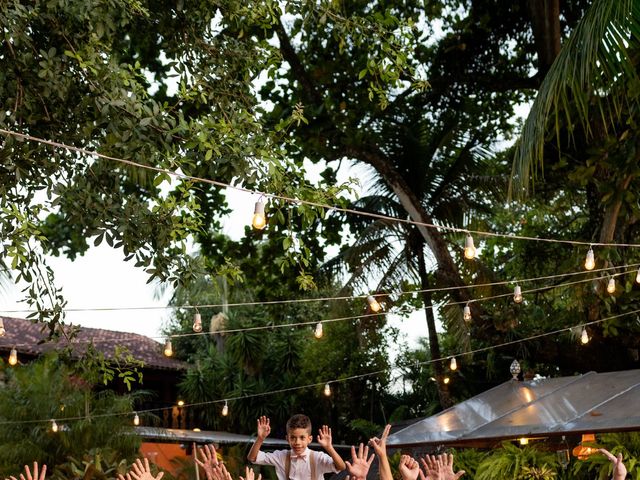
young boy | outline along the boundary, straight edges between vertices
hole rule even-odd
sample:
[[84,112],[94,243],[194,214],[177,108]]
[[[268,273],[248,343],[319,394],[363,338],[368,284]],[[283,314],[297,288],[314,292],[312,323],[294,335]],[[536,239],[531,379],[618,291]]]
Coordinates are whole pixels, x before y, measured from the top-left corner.
[[260,465],[271,465],[275,467],[278,480],[323,480],[324,473],[335,473],[345,469],[345,463],[332,446],[331,429],[325,425],[319,430],[317,440],[327,453],[314,451],[307,448],[313,438],[311,434],[312,430],[310,418],[305,415],[298,414],[291,417],[286,423],[287,441],[292,449],[288,450],[279,450],[268,453],[260,451],[262,444],[271,431],[269,418],[265,416],[260,417],[257,422],[257,437],[247,457],[250,462]]

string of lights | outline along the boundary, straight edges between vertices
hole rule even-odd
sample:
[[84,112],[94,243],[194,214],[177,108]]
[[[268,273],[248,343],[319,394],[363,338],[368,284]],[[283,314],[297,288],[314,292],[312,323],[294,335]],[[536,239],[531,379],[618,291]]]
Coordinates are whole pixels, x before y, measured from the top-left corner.
[[[372,304],[370,299],[370,307],[373,313],[366,313],[359,315],[291,323],[264,325],[237,328],[221,329],[211,332],[202,331],[202,320],[199,312],[194,315],[193,332],[185,333],[176,333],[162,336],[148,337],[157,340],[165,340],[165,355],[172,356],[174,352],[171,340],[190,337],[215,334],[223,335],[237,333],[285,328],[298,328],[315,325],[314,334],[316,338],[322,337],[322,325],[327,323],[383,317],[395,313],[381,311],[381,307],[378,303]],[[512,296],[516,303],[522,302],[524,295],[546,291],[599,280],[600,279],[591,277],[584,279],[523,290],[517,285],[514,289],[514,293],[505,293],[473,299],[467,302],[446,302],[446,306],[464,305],[463,316],[465,321],[471,321],[471,314],[469,306],[473,303],[480,303]],[[616,293],[615,278],[635,271],[638,264],[631,264],[630,266],[614,267],[618,269],[627,267],[627,270],[610,274],[607,286],[608,294]],[[14,344],[10,358],[17,362],[15,348],[29,346],[29,344]],[[427,307],[414,308],[411,313],[423,311],[427,308],[436,309],[442,305],[431,305]],[[88,344],[110,343],[114,340],[102,340],[84,342]],[[535,280],[555,278],[558,276],[547,276],[529,280]],[[83,342],[71,342],[70,345],[81,345]],[[585,272],[576,272],[562,276],[574,275]],[[499,282],[499,284],[512,283],[514,282]],[[0,325],[0,329],[4,330],[4,325]]]
[[[551,280],[592,273],[599,273],[626,268],[638,268],[637,280],[640,284],[640,263],[618,266],[612,266],[586,271],[578,271],[521,279],[507,280],[459,286],[408,290],[400,290],[387,293],[380,293],[345,296],[335,296],[310,298],[257,301],[188,305],[146,306],[85,307],[72,308],[63,308],[66,313],[124,311],[183,310],[195,310],[215,308],[230,308],[256,306],[266,306],[309,303],[318,302],[343,301],[366,299],[370,297],[378,298],[393,295],[400,297],[406,295],[414,295],[424,293],[439,293],[457,290],[468,290],[499,286],[530,283],[545,280]],[[25,309],[10,309],[1,311],[8,314],[23,313],[33,313],[33,310]],[[610,276],[619,276],[621,273],[615,273]],[[630,273],[626,271],[622,274]]]
[[[220,399],[214,400],[190,403],[180,403],[179,408],[210,406],[209,405],[225,404],[227,415],[229,411],[229,402],[237,401],[277,394],[324,386],[323,391],[325,395],[331,395],[330,385],[344,383],[356,379],[370,377],[407,366],[396,364],[397,365],[361,374],[298,386]],[[473,355],[542,338],[569,332],[590,326],[631,315],[640,315],[639,309],[603,318],[533,335],[525,338],[511,340],[506,342],[429,360],[415,362],[414,366],[424,366],[453,359],[457,357]],[[56,425],[57,432],[57,422],[67,422],[85,420],[87,416],[72,416],[63,418],[49,419],[39,419],[15,421],[0,421],[0,425],[45,424]],[[175,407],[160,407],[124,413],[91,414],[92,418],[99,418],[131,416],[136,415],[139,424],[139,414],[151,414],[164,411],[169,411]],[[404,377],[401,373],[398,378]]]
[[[482,231],[423,222],[393,217],[316,202],[288,197],[287,196],[256,191],[210,179],[188,175],[163,168],[146,165],[134,161],[106,155],[93,151],[50,140],[44,139],[31,135],[0,128],[0,133],[10,136],[47,145],[52,147],[120,163],[130,166],[169,175],[173,177],[199,183],[205,183],[221,188],[234,190],[260,196],[255,209],[254,218],[259,220],[259,224],[254,224],[254,228],[263,229],[266,225],[264,215],[264,203],[261,198],[269,198],[293,204],[302,204],[318,208],[354,215],[424,227],[431,229],[456,233],[466,233],[468,239],[471,234],[484,237],[505,238],[504,239],[554,243],[578,246],[588,246],[591,251],[593,247],[640,248],[640,244],[624,243],[612,243],[557,239]],[[475,246],[466,244],[465,248],[469,253],[475,255]]]

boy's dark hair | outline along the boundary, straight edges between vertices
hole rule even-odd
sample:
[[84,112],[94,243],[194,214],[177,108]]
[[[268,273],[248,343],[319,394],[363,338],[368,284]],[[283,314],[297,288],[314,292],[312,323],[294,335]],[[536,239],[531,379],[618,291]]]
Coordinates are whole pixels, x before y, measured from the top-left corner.
[[311,421],[309,417],[303,414],[295,414],[287,421],[286,426],[287,433],[294,429],[306,429],[310,436],[312,431],[312,426]]

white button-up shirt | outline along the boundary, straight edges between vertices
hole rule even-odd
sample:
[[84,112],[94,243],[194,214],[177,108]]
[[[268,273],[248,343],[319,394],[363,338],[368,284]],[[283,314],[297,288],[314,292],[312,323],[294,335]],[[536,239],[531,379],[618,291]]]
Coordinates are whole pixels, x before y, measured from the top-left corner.
[[267,452],[259,451],[255,462],[252,463],[259,465],[271,465],[275,467],[277,476],[279,480],[289,480],[285,478],[286,460],[288,455],[291,454],[291,461],[289,475],[290,480],[323,480],[325,473],[333,473],[337,472],[333,459],[327,454],[323,452],[314,451],[313,456],[315,464],[315,469],[316,479],[311,479],[311,475],[310,454],[311,450],[307,448],[300,456],[295,455],[291,450],[277,450],[273,452]]

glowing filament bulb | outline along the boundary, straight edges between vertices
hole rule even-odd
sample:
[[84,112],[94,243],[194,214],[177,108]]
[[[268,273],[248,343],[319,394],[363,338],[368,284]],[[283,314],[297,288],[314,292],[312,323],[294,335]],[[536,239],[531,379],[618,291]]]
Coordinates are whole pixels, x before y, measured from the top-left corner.
[[222,409],[222,416],[227,416],[229,412],[228,404],[226,400],[225,399],[225,403]]
[[636,275],[636,280],[635,278],[636,283],[640,283],[640,268],[639,268]]
[[318,322],[315,328],[314,333],[315,338],[319,339],[320,338],[323,336],[323,327],[322,322]]
[[133,412],[135,413],[133,420],[133,425],[135,426],[139,426],[140,424],[140,420],[138,415],[137,412]]
[[521,288],[520,286],[516,285],[514,289],[514,292],[513,299],[515,303],[520,303],[524,300],[523,299]]
[[167,339],[164,348],[164,355],[168,357],[171,357],[173,354],[172,344],[170,339]]
[[463,309],[463,319],[466,321],[470,321],[472,317],[471,312],[471,310],[469,304],[467,304]]
[[586,255],[584,266],[586,270],[593,270],[595,266],[595,262],[594,253],[591,247],[590,247]]
[[529,439],[525,437],[521,438],[519,440],[520,445],[527,445],[529,443]]
[[457,369],[457,362],[455,357],[452,357],[450,361],[450,370],[452,371],[456,371]]
[[6,332],[4,325],[3,319],[1,317],[0,319],[0,337],[1,337],[5,336]]
[[328,397],[329,396],[331,395],[331,388],[329,384],[330,383],[326,383],[324,387],[324,395]]
[[476,249],[474,245],[473,237],[469,234],[468,233],[465,241],[464,254],[465,258],[470,260],[475,258],[476,254]]
[[608,282],[607,287],[607,292],[610,294],[614,294],[616,290],[616,285],[615,278],[613,277],[611,277]]
[[177,404],[179,407],[183,407],[185,403],[183,400],[178,400]]
[[581,332],[581,336],[580,339],[582,344],[587,344],[590,340],[586,327],[583,327]]
[[8,362],[11,366],[15,366],[18,362],[17,351],[15,348],[12,348],[9,355]]
[[198,333],[202,332],[202,323],[201,314],[197,311],[194,316],[194,319],[192,327],[194,332]]
[[51,422],[51,431],[55,433],[58,432],[59,428],[58,425],[54,419],[52,419]]
[[444,377],[443,382],[445,384],[449,384],[450,382],[450,378],[448,377]]
[[258,200],[255,205],[253,218],[252,221],[252,226],[256,229],[261,230],[265,228],[266,224],[265,209],[265,205],[262,200]]
[[375,313],[379,312],[381,309],[381,307],[378,301],[371,295],[367,296],[367,301],[372,312]]

